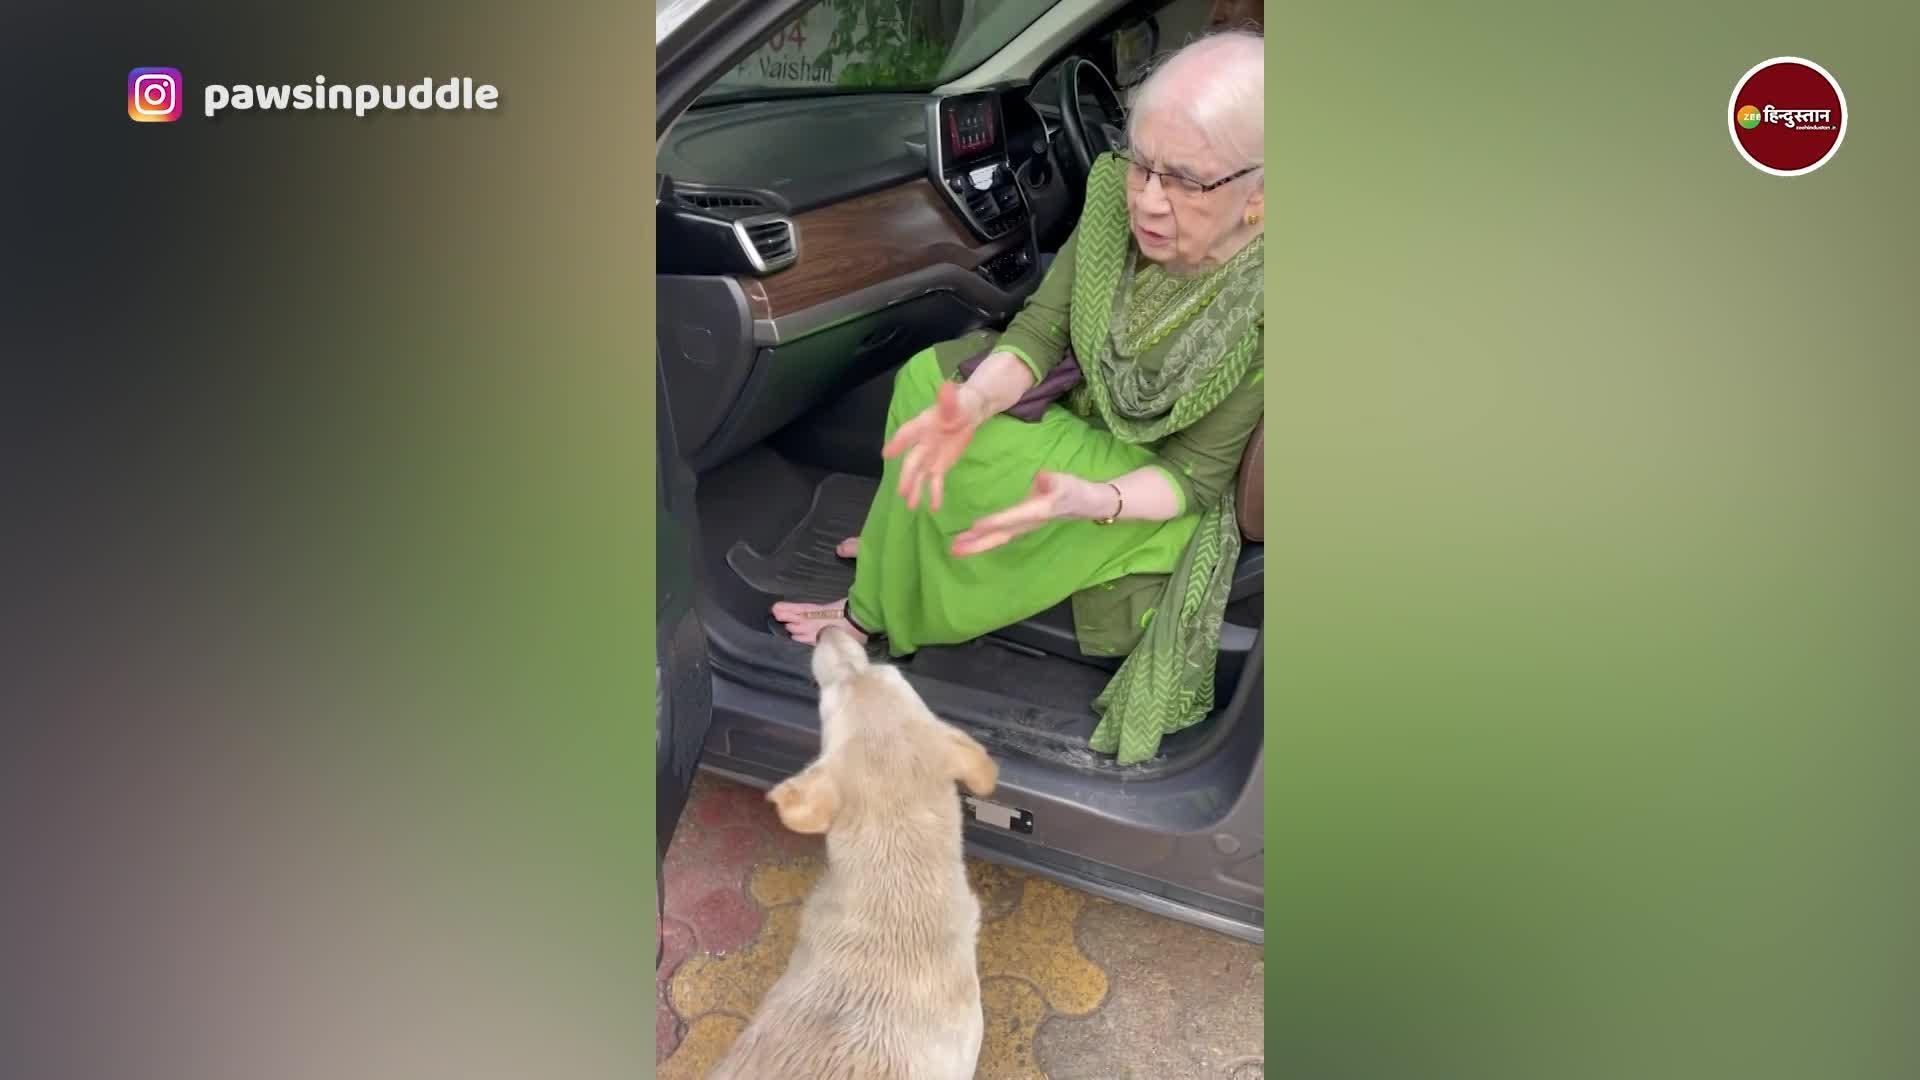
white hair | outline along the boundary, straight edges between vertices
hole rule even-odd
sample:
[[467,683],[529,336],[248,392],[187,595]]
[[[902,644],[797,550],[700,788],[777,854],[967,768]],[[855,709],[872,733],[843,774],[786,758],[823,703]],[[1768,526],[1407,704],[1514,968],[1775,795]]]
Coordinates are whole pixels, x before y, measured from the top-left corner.
[[1260,34],[1237,30],[1209,33],[1166,57],[1139,86],[1128,116],[1128,141],[1136,141],[1142,117],[1157,115],[1191,125],[1224,160],[1242,165],[1256,165],[1264,162],[1264,38]]

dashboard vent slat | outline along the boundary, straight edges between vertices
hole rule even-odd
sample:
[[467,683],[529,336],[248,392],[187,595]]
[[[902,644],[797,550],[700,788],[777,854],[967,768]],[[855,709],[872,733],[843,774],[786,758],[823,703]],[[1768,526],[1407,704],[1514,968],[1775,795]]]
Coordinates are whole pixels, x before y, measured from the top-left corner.
[[779,269],[794,262],[797,257],[796,231],[792,222],[784,217],[761,216],[741,219],[733,224],[736,233],[758,271],[764,273]]
[[725,193],[687,193],[683,197],[693,205],[705,210],[763,210],[767,208],[767,202],[757,197],[749,195]]
[[784,224],[775,223],[751,227],[747,230],[749,239],[765,260],[772,261],[791,252],[791,246],[787,228]]

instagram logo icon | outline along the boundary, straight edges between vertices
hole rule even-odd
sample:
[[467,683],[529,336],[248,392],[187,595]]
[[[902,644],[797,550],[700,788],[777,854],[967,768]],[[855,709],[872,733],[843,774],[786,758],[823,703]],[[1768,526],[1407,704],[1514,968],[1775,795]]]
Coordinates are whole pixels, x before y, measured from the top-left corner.
[[135,122],[171,122],[179,120],[182,114],[182,77],[177,69],[158,67],[139,67],[131,70],[128,77],[128,114]]

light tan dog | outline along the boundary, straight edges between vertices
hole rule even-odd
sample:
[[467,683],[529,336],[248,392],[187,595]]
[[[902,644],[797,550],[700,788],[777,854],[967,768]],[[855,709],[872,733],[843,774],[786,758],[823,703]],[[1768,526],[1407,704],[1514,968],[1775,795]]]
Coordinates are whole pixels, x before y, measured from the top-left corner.
[[803,907],[794,953],[756,1015],[711,1077],[715,1080],[969,1080],[975,1073],[984,1029],[976,952],[981,910],[967,880],[962,857],[962,821],[955,781],[977,796],[992,793],[998,768],[977,741],[935,717],[897,669],[869,663],[864,647],[842,632],[828,629],[817,642],[812,668],[821,688],[822,751],[814,763],[767,794],[786,826],[801,833],[825,833],[829,867]]

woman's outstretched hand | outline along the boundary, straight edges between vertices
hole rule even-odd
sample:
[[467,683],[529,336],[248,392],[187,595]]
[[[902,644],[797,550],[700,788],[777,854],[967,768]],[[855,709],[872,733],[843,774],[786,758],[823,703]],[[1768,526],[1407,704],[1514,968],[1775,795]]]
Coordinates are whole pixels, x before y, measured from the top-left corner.
[[1089,483],[1083,479],[1062,473],[1041,472],[1035,478],[1026,498],[1014,506],[978,520],[954,540],[951,549],[954,556],[967,557],[991,550],[1051,522],[1080,515],[1075,510],[1088,501]]
[[952,382],[941,384],[935,404],[902,425],[882,450],[883,458],[891,459],[905,453],[898,490],[911,509],[919,509],[923,491],[930,495],[930,509],[939,510],[943,502],[945,473],[958,461],[984,417],[977,390]]

